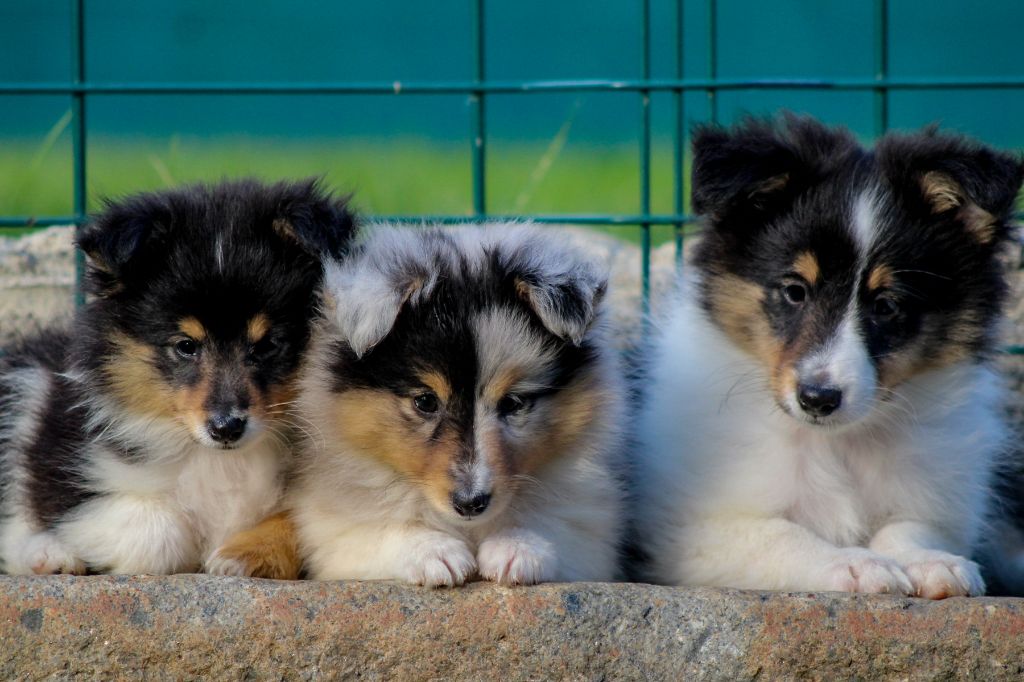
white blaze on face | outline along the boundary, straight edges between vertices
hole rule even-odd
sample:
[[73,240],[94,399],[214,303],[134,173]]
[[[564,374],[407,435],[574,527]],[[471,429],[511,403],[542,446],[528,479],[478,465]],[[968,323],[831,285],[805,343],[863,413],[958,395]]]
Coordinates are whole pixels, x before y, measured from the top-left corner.
[[856,243],[860,251],[862,258],[867,254],[874,241],[877,230],[876,192],[872,190],[866,190],[855,199],[852,220],[852,232]]
[[870,412],[877,388],[877,371],[872,361],[861,328],[858,294],[866,264],[866,256],[872,246],[877,229],[877,193],[870,189],[861,193],[854,202],[851,220],[851,232],[859,252],[857,276],[849,293],[849,303],[842,319],[828,340],[818,349],[796,363],[797,387],[788,400],[790,411],[797,416],[803,414],[797,395],[800,383],[840,390],[842,394],[839,409],[821,421],[832,423],[847,423],[863,418]]

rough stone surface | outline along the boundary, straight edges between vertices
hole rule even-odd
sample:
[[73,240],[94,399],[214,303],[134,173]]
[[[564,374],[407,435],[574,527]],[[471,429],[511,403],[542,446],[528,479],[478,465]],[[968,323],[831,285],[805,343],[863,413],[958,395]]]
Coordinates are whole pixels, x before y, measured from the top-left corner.
[[292,679],[351,678],[411,680],[656,679],[752,679],[756,678],[877,679],[1019,678],[1024,672],[1024,600],[979,598],[934,602],[882,596],[792,595],[705,589],[681,589],[632,584],[555,584],[524,588],[503,588],[483,583],[452,590],[431,590],[388,583],[278,582],[203,576],[0,578],[0,678]]
[[56,318],[69,316],[73,308],[74,274],[74,259],[72,245],[73,227],[54,227],[16,239],[0,239],[0,345],[19,333],[28,332]]

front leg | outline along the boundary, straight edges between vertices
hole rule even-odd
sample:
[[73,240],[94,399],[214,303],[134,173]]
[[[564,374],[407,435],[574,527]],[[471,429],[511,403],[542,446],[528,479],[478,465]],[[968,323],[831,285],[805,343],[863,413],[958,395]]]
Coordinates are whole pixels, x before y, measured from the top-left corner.
[[[862,547],[837,547],[800,525],[782,518],[747,517],[743,518],[708,518],[691,521],[676,538],[677,543],[659,548],[663,555],[655,557],[659,581],[680,584],[794,591],[838,591],[872,593],[910,594],[913,588],[909,579],[896,562]],[[671,556],[672,548],[679,548],[676,557]]]
[[265,519],[254,527],[234,534],[212,553],[205,563],[205,569],[209,574],[288,580],[299,579],[302,566],[295,525],[287,512],[280,512]]
[[889,524],[878,531],[869,545],[874,550],[898,562],[907,574],[914,586],[913,595],[929,599],[939,599],[955,596],[978,596],[984,594],[985,587],[978,565],[957,553],[958,548],[930,524],[913,521],[902,521]]
[[462,584],[476,572],[476,561],[465,541],[453,535],[416,524],[358,524],[351,526],[328,524],[303,527],[300,520],[300,545],[307,549],[307,567],[312,578],[323,580],[349,579],[366,580],[399,580],[431,587],[450,587]]
[[159,497],[123,494],[99,496],[82,505],[67,519],[60,522],[54,531],[66,547],[89,566],[105,573],[120,574],[169,574],[195,571],[199,566],[198,542],[188,518],[179,508]]

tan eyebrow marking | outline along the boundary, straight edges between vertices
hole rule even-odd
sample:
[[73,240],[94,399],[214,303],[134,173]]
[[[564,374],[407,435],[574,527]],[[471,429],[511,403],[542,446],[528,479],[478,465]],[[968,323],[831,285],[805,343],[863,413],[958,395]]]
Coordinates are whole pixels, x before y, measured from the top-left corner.
[[793,263],[793,270],[811,284],[817,284],[821,276],[820,266],[816,257],[811,251],[804,251],[797,256]]

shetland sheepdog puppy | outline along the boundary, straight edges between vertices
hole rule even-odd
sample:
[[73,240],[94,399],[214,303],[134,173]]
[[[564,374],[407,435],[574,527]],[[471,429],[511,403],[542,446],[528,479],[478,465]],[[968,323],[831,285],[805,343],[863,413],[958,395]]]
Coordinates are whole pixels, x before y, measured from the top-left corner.
[[66,328],[50,330],[9,350],[0,367],[0,464],[3,483],[0,547],[4,570],[11,574],[104,572],[161,574],[199,570],[224,538],[258,522],[279,502],[298,369],[316,314],[324,259],[342,256],[354,227],[344,201],[333,200],[312,181],[271,185],[242,181],[138,195],[110,205],[80,232],[77,242],[88,258],[88,284],[92,299]]
[[[314,337],[297,404],[308,437],[300,449],[297,473],[287,498],[305,569],[314,579],[394,579],[431,586],[457,586],[474,576],[504,584],[528,584],[554,580],[609,580],[616,577],[622,491],[611,469],[621,443],[623,395],[615,356],[601,321],[606,275],[549,235],[522,226],[496,225],[455,231],[377,227],[352,258],[327,270],[325,318]],[[238,573],[291,578],[263,570],[267,564],[287,566],[289,561],[266,561],[267,551],[289,537],[288,523],[279,516],[268,523],[264,534],[250,532],[231,546]]]
[[700,127],[694,137],[693,205],[707,220],[688,280],[660,329],[647,370],[644,404],[639,419],[632,522],[646,558],[645,577],[660,583],[763,589],[895,593],[931,598],[982,594],[985,586],[970,556],[983,532],[993,469],[1006,445],[1000,384],[990,365],[1006,290],[1000,252],[1009,239],[1011,214],[1022,177],[1022,161],[963,138],[927,129],[915,134],[886,134],[871,151],[861,148],[847,132],[792,115],[775,123],[750,119],[731,129]]

